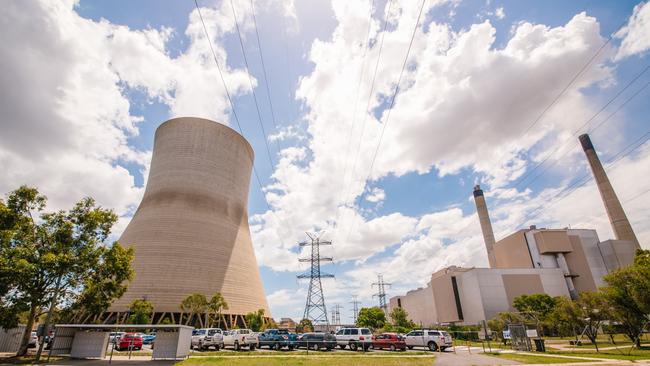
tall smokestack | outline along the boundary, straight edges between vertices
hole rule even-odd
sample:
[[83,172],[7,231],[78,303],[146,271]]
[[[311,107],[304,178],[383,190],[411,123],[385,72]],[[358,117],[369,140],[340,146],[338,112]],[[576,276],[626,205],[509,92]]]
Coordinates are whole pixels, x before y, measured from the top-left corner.
[[639,249],[640,246],[635,234],[618,198],[599,159],[588,134],[584,134],[578,137],[586,155],[595,179],[613,230],[617,240],[621,240],[632,241]]
[[493,245],[495,244],[495,239],[492,228],[485,199],[482,191],[479,185],[475,185],[473,193],[477,211],[484,239],[490,267],[495,268],[497,267],[493,249]]

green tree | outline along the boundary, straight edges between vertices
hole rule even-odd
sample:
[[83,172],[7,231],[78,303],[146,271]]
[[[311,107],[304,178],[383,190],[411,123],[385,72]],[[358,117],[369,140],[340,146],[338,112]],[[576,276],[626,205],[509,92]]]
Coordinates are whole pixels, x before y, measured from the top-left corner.
[[645,325],[650,319],[650,250],[638,250],[635,257],[634,262],[631,266],[617,270],[605,276],[604,279],[608,286],[602,289],[611,307],[612,314],[614,319],[620,322],[628,338],[638,346],[640,346],[640,336],[642,333]]
[[189,314],[186,320],[186,325],[189,325],[192,320],[193,320],[195,315],[197,314],[201,329],[204,327],[203,320],[203,315],[207,313],[208,307],[208,302],[204,294],[195,293],[188,296],[181,302],[180,307],[183,313],[189,313]]
[[386,322],[386,316],[384,312],[381,308],[377,307],[372,307],[368,308],[360,308],[357,318],[357,326],[370,328],[374,329],[378,329],[383,328]]
[[219,325],[221,321],[221,315],[223,310],[228,310],[228,304],[224,298],[221,293],[217,292],[218,293],[214,294],[208,303],[208,311],[212,317],[212,321],[210,323],[210,327],[214,326],[216,319],[216,324]]
[[556,299],[546,294],[533,294],[529,295],[525,294],[515,297],[513,301],[513,306],[526,318],[535,323],[539,335],[542,336],[542,329],[541,325],[548,320],[556,305]]
[[151,317],[153,313],[153,305],[150,301],[143,299],[139,299],[133,301],[129,306],[129,310],[130,314],[128,320],[127,318],[127,323],[132,324],[151,324]]
[[[23,311],[28,311],[25,331],[18,354],[25,355],[31,331],[39,315],[46,312],[45,326],[48,325],[55,310],[62,304],[66,305],[76,302],[89,286],[88,281],[92,281],[94,272],[105,269],[107,257],[106,241],[112,227],[117,220],[117,216],[113,211],[97,207],[93,198],[84,198],[68,211],[59,211],[52,213],[43,213],[48,199],[36,189],[24,185],[9,194],[6,203],[0,200],[0,284],[0,295],[1,301],[0,320],[3,327],[15,326],[17,315]],[[113,284],[117,289],[106,297],[119,296],[123,291],[123,280]],[[130,256],[121,256],[120,265],[130,266]],[[120,246],[116,242],[112,246]]]
[[577,300],[571,300],[567,298],[562,298],[558,299],[555,311],[553,318],[558,320],[566,324],[572,328],[587,336],[598,352],[597,338],[598,332],[602,324],[611,317],[610,307],[605,296],[602,292],[582,292]]
[[264,309],[260,309],[255,312],[251,312],[245,315],[245,319],[247,324],[250,329],[256,332],[264,330],[264,316],[265,312]]
[[314,328],[312,321],[308,319],[303,319],[297,324],[296,328],[296,332],[299,333],[313,332]]
[[396,307],[391,311],[389,315],[393,325],[394,325],[396,331],[400,333],[407,333],[416,327],[415,323],[408,318],[408,313],[404,309],[400,307]]

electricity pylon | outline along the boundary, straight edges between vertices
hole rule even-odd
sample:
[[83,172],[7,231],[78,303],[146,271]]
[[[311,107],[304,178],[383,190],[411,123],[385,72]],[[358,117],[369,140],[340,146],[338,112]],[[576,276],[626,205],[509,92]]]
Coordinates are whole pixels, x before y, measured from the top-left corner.
[[313,324],[325,324],[329,330],[329,322],[327,314],[322,286],[321,278],[333,278],[335,275],[321,272],[321,262],[330,262],[334,259],[331,257],[324,257],[320,255],[320,245],[332,245],[332,241],[321,241],[318,236],[306,232],[310,239],[310,242],[302,242],[298,244],[302,247],[310,246],[310,256],[306,258],[300,258],[299,262],[306,262],[310,263],[310,270],[296,277],[299,279],[309,279],[309,286],[305,309],[303,318],[311,320]]
[[386,295],[385,288],[386,286],[390,287],[391,285],[390,283],[386,283],[383,279],[383,275],[379,274],[378,275],[378,281],[374,283],[372,283],[371,287],[377,286],[378,290],[378,292],[372,296],[374,297],[378,297],[379,301],[379,306],[385,313],[387,310]]

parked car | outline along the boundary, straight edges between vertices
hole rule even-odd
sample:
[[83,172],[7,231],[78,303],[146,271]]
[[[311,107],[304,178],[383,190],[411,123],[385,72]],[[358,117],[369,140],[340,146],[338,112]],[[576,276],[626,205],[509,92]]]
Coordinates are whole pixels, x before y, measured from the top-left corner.
[[340,348],[345,349],[348,345],[351,350],[355,351],[359,348],[361,348],[365,351],[371,346],[372,342],[372,332],[367,328],[342,328],[337,331],[336,336],[337,343]]
[[336,347],[337,343],[337,339],[335,335],[327,333],[313,332],[311,333],[305,333],[297,337],[296,344],[296,348],[303,348],[317,350],[331,350]]
[[148,334],[144,334],[142,335],[143,343],[144,344],[146,345],[151,344],[155,341],[156,335],[155,333],[152,333]]
[[406,345],[409,349],[413,349],[415,347],[426,347],[432,351],[437,351],[439,348],[442,352],[447,348],[452,346],[452,338],[450,334],[445,331],[423,329],[425,330],[414,330],[407,334],[405,338]]
[[373,337],[372,344],[372,349],[389,349],[392,351],[400,350],[405,351],[406,349],[406,345],[404,337],[398,334],[394,333],[383,333]]
[[197,348],[200,350],[205,350],[211,347],[215,347],[216,350],[218,350],[222,347],[223,341],[223,331],[219,328],[204,328],[200,329],[196,329],[193,331],[191,343],[191,348]]
[[115,349],[119,351],[120,350],[129,350],[127,349],[136,350],[141,350],[143,345],[143,340],[141,336],[135,333],[124,333],[116,342]]
[[258,338],[259,342],[259,349],[266,346],[272,349],[279,350],[285,347],[290,350],[294,349],[297,338],[297,335],[292,333],[285,329],[268,329],[264,332],[259,334]]
[[116,343],[119,338],[126,333],[124,332],[111,332],[109,335],[109,342],[112,343]]
[[32,330],[30,337],[29,343],[28,344],[28,348],[36,348],[38,345],[38,339],[37,332],[33,331]]
[[229,331],[223,333],[223,338],[222,347],[231,347],[235,349],[235,350],[239,350],[243,347],[248,347],[252,351],[256,349],[259,343],[257,334],[253,332],[249,329],[237,329]]

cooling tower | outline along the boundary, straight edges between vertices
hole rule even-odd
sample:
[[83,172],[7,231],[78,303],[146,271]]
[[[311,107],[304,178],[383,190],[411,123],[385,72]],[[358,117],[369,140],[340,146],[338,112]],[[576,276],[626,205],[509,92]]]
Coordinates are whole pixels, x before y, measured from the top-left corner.
[[477,211],[484,239],[489,262],[489,268],[497,268],[496,259],[494,254],[493,247],[495,243],[495,239],[485,199],[482,191],[479,185],[475,185],[473,193]]
[[197,118],[175,118],[161,124],[156,131],[151,166],[144,196],[134,216],[119,240],[120,244],[135,247],[134,271],[135,276],[124,296],[115,302],[110,310],[118,321],[133,300],[145,298],[154,304],[154,321],[160,321],[164,316],[177,323],[182,300],[192,293],[203,293],[208,299],[218,291],[223,295],[229,306],[224,312],[231,323],[247,313],[262,309],[270,316],[250,236],[247,210],[249,186],[254,157],[254,153],[249,143],[238,133],[226,126],[209,120]]
[[596,182],[613,230],[617,240],[632,241],[639,249],[640,246],[635,234],[618,198],[599,159],[588,134],[584,134],[578,137],[588,160]]

